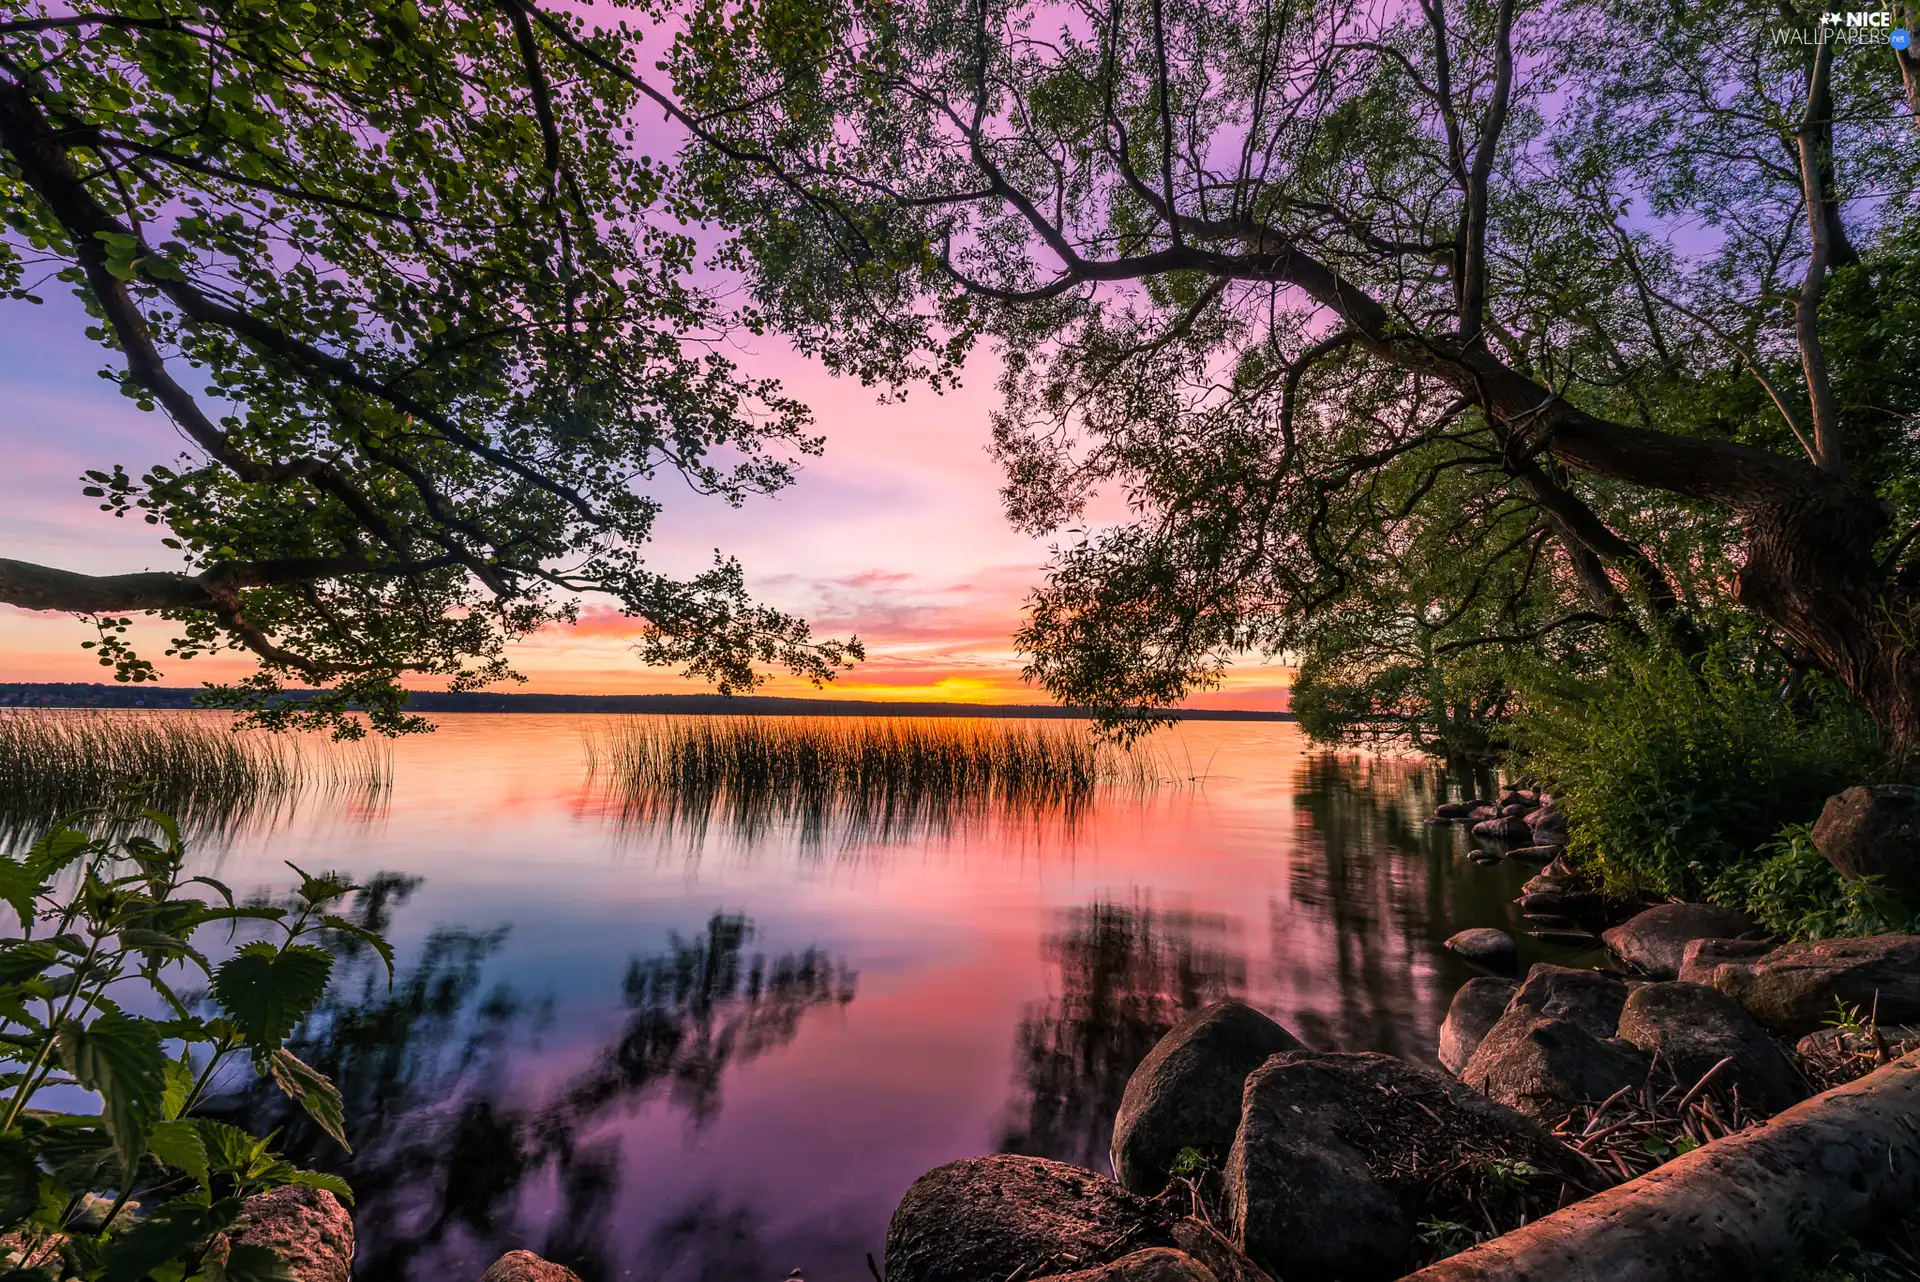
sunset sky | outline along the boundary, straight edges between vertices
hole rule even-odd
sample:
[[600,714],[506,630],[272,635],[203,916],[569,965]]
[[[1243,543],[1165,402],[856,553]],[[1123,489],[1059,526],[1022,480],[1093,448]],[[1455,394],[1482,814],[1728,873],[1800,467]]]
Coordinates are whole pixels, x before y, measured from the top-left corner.
[[[883,405],[857,383],[835,378],[771,339],[733,353],[745,370],[777,377],[812,406],[828,448],[786,493],[735,510],[690,494],[669,504],[652,560],[662,569],[692,572],[708,564],[715,547],[741,557],[753,589],[769,602],[803,613],[824,635],[860,635],[870,657],[827,692],[844,697],[1010,703],[1046,701],[1043,693],[1022,683],[1011,640],[1026,593],[1038,582],[1048,546],[1010,530],[997,507],[998,468],[986,453],[993,370],[981,361],[962,392]],[[95,375],[104,353],[81,335],[86,321],[77,303],[49,288],[46,307],[0,306],[0,555],[97,573],[176,568],[152,527],[114,519],[79,493],[81,470],[123,464],[133,473],[178,454],[185,446],[164,416],[141,412]],[[513,658],[533,691],[594,693],[689,692],[705,688],[639,662],[632,651],[634,621],[591,607],[577,628],[552,630],[518,648]],[[93,631],[77,619],[0,607],[0,681],[84,681],[110,679],[79,646]],[[1219,690],[1194,699],[1195,707],[1284,708],[1286,672],[1250,657]],[[244,670],[243,661],[161,662],[164,685],[191,685]],[[155,624],[134,633],[144,656],[160,661],[168,628]],[[805,683],[782,678],[767,693],[812,694]]]

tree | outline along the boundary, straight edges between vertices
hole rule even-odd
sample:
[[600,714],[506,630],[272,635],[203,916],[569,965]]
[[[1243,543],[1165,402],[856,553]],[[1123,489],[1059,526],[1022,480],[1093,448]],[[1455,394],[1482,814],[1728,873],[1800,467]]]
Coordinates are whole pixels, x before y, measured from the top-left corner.
[[[721,352],[741,320],[691,281],[696,244],[672,222],[697,215],[632,139],[635,86],[605,68],[630,61],[638,38],[623,28],[595,34],[518,1],[404,0],[342,6],[200,0],[112,0],[74,10],[33,0],[0,0],[0,291],[28,306],[49,278],[71,285],[97,323],[88,332],[112,353],[106,374],[144,410],[162,410],[190,447],[178,463],[133,476],[120,465],[87,473],[101,509],[162,527],[185,569],[99,576],[0,559],[0,602],[96,617],[101,658],[125,681],[156,675],[125,641],[126,616],[145,611],[180,623],[179,657],[235,646],[258,656],[259,674],[217,696],[271,723],[328,722],[352,734],[346,703],[361,700],[381,730],[408,729],[399,676],[429,673],[466,689],[507,677],[506,644],[576,612],[583,593],[604,594],[644,625],[643,655],[734,690],[752,687],[770,662],[820,682],[861,653],[858,643],[814,639],[804,622],[751,601],[734,560],[681,580],[650,570],[642,557],[670,481],[734,504],[789,484],[798,457],[819,451],[805,408],[768,380],[746,377]],[[331,688],[310,704],[277,705],[272,697],[289,678]]]
[[[885,383],[951,380],[974,347],[990,343],[1003,366],[1004,407],[994,425],[1010,515],[1024,527],[1070,532],[1021,636],[1045,685],[1127,727],[1213,677],[1236,650],[1284,647],[1288,625],[1338,600],[1383,528],[1429,515],[1449,473],[1500,495],[1481,532],[1517,515],[1550,535],[1552,569],[1569,603],[1694,648],[1687,589],[1736,596],[1868,707],[1893,746],[1920,742],[1920,574],[1912,484],[1920,273],[1900,233],[1919,155],[1901,78],[1912,66],[1883,45],[1840,47],[1818,11],[1723,0],[1677,12],[1618,0],[1431,0],[1380,9],[1321,0],[1115,0],[1047,8],[1015,0],[942,4],[828,0],[795,6],[689,5],[667,66],[698,147],[684,176],[724,211],[767,319],[836,366]],[[1102,486],[1125,496],[1131,518],[1102,528],[1078,526]]]

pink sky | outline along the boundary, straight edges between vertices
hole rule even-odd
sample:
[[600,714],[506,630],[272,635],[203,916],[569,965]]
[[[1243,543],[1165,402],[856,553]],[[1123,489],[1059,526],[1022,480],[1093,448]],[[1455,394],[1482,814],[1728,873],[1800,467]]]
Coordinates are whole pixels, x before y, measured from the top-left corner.
[[[1010,638],[1047,555],[1047,543],[1011,531],[998,507],[999,470],[985,452],[993,394],[991,370],[976,369],[964,390],[940,398],[918,391],[903,404],[879,404],[870,390],[833,376],[772,339],[734,354],[750,373],[776,376],[812,406],[828,446],[786,493],[735,510],[690,494],[669,502],[651,558],[663,570],[689,572],[705,567],[716,547],[739,557],[761,598],[807,616],[822,635],[860,635],[870,657],[826,692],[844,697],[1010,703],[1048,701],[1043,692],[1022,683]],[[49,297],[47,306],[0,305],[0,555],[97,573],[176,568],[152,527],[111,518],[79,493],[81,470],[122,463],[135,472],[184,448],[167,419],[140,411],[94,375],[103,353],[80,335],[84,320],[72,299]],[[690,692],[705,688],[639,662],[632,651],[633,623],[609,611],[589,609],[579,627],[553,630],[517,648],[512,658],[536,691],[605,693]],[[0,607],[0,681],[110,680],[79,646],[93,631],[79,620]],[[1288,672],[1250,657],[1219,689],[1191,701],[1201,707],[1284,708]],[[190,685],[245,670],[241,660],[161,662],[164,684]],[[146,656],[160,662],[168,629],[153,624],[134,633]],[[780,677],[767,692],[808,694],[811,686]]]

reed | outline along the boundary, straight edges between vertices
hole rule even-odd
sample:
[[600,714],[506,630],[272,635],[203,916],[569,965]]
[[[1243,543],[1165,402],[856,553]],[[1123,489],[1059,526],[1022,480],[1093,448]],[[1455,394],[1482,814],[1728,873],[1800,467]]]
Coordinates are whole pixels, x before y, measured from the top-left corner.
[[1157,759],[1143,751],[1128,752],[1093,736],[1083,722],[975,719],[776,717],[638,717],[614,722],[587,740],[588,770],[621,801],[629,817],[703,821],[717,815],[749,830],[787,819],[817,825],[838,819],[885,836],[1011,810],[1072,813],[1104,789],[1145,791],[1167,781]]
[[77,811],[125,800],[173,814],[184,825],[200,831],[233,827],[290,805],[303,789],[318,785],[333,791],[380,794],[391,784],[391,759],[380,749],[315,750],[291,736],[235,731],[225,719],[213,714],[47,709],[0,709],[0,837],[8,837]]

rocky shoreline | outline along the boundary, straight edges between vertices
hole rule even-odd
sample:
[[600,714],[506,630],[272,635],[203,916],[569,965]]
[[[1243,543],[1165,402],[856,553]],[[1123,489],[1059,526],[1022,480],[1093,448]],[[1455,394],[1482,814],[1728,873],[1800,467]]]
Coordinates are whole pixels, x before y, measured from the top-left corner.
[[[1603,900],[1565,866],[1566,821],[1550,795],[1511,788],[1496,802],[1449,803],[1433,821],[1470,824],[1482,857],[1540,862],[1519,903],[1540,934],[1592,933],[1619,963],[1604,970],[1537,964],[1517,976],[1515,941],[1497,929],[1462,930],[1444,945],[1483,971],[1457,990],[1438,1034],[1438,1069],[1385,1055],[1314,1049],[1262,1012],[1233,999],[1195,1010],[1162,1037],[1129,1078],[1113,1127],[1112,1177],[1057,1161],[1005,1154],[965,1159],[930,1170],[911,1186],[891,1217],[878,1282],[1274,1282],[1284,1279],[1390,1282],[1467,1252],[1524,1255],[1547,1222],[1622,1198],[1630,1213],[1649,1171],[1765,1133],[1769,1118],[1803,1115],[1856,1079],[1919,1066],[1894,1059],[1920,1045],[1920,937],[1903,935],[1776,944],[1740,912],[1701,904],[1656,904],[1608,927]],[[347,1282],[352,1229],[331,1196],[301,1189],[297,1203],[261,1209],[298,1282]],[[571,1271],[523,1250],[498,1259],[479,1282],[579,1282]],[[1586,1218],[1617,1227],[1626,1221],[1611,1208]],[[1728,1276],[1711,1260],[1696,1276]]]

